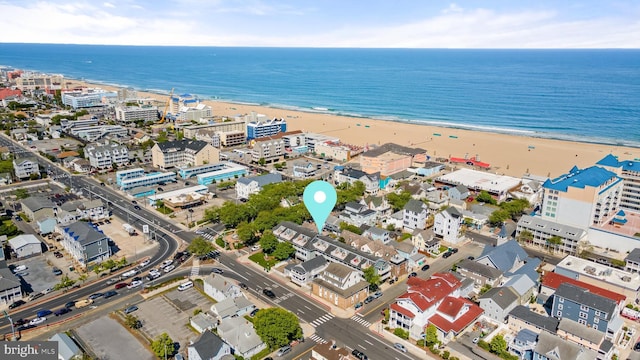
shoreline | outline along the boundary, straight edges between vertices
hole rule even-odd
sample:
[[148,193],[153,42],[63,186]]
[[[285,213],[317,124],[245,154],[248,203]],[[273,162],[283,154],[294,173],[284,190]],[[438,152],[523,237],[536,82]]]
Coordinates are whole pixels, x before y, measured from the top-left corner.
[[[474,131],[532,138],[546,139],[582,143],[609,146],[616,146],[640,149],[640,141],[624,140],[596,136],[587,138],[577,135],[521,129],[459,123],[454,120],[430,119],[415,119],[401,118],[396,115],[389,114],[373,115],[367,115],[321,107],[304,107],[296,105],[292,105],[269,103],[262,103],[205,96],[188,92],[198,98],[204,103],[218,103],[242,106],[249,106],[284,111],[289,111],[313,114],[322,114],[357,119],[394,122],[398,123],[437,127],[447,129]],[[110,83],[97,80],[66,77],[65,78],[76,82],[94,86],[110,87],[115,89],[130,88],[140,93],[164,97],[169,96],[170,91],[155,89],[143,89],[115,83]]]
[[[266,115],[269,118],[281,118],[287,121],[287,131],[298,130],[323,134],[339,138],[342,142],[359,146],[379,145],[390,142],[405,146],[423,148],[431,158],[470,157],[478,156],[480,160],[492,164],[489,172],[517,177],[530,174],[546,177],[556,177],[567,172],[574,166],[585,168],[593,165],[608,154],[616,155],[622,160],[631,160],[640,159],[640,148],[636,147],[604,143],[557,139],[536,136],[532,133],[521,134],[494,132],[485,130],[438,126],[419,121],[400,121],[340,115],[322,111],[304,111],[300,109],[285,109],[266,106],[202,98],[202,102],[212,107],[214,117],[233,117],[254,112]],[[169,95],[142,90],[127,86],[118,86],[69,78],[64,79],[72,86],[98,87],[113,91],[123,88],[130,88],[136,91],[138,98],[146,98],[165,103]]]

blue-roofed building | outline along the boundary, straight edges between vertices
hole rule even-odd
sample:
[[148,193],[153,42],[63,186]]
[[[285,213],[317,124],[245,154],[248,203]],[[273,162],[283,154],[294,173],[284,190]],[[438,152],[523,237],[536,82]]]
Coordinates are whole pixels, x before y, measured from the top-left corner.
[[636,212],[640,212],[640,159],[637,158],[633,160],[619,160],[616,156],[609,154],[595,164],[616,173],[623,181],[623,189],[620,201],[620,208],[627,210],[631,210]]
[[285,133],[287,130],[287,122],[283,119],[275,119],[265,121],[253,121],[247,123],[247,140],[257,139],[265,137],[273,136],[279,133]]
[[516,240],[512,240],[495,247],[486,247],[480,257],[475,260],[482,264],[498,269],[505,273],[515,271],[522,266],[529,260],[529,256]]
[[529,329],[523,329],[518,332],[516,336],[508,345],[508,351],[517,355],[524,360],[531,360],[533,355],[533,351],[537,343],[538,334]]
[[540,216],[544,219],[563,224],[584,228],[605,223],[617,212],[621,201],[623,186],[623,180],[614,172],[599,166],[593,166],[583,169],[574,166],[569,172],[554,179],[548,179],[543,185],[544,193]]

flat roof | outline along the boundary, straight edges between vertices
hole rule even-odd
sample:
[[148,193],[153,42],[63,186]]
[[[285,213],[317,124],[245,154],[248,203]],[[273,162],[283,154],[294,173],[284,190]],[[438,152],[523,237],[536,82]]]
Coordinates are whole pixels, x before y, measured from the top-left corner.
[[150,196],[148,198],[150,202],[154,202],[158,200],[161,200],[172,197],[176,197],[192,193],[198,193],[204,191],[208,191],[208,187],[203,185],[197,185],[195,186],[189,187],[167,192],[156,193],[156,195]]
[[578,273],[583,276],[598,280],[613,285],[623,288],[630,289],[636,292],[640,287],[640,274],[636,273],[632,273],[621,270],[602,264],[601,264],[569,255],[556,265],[556,268],[564,269]]
[[463,185],[472,190],[485,190],[491,192],[505,192],[520,185],[521,183],[521,179],[503,175],[494,174],[486,172],[463,168],[448,174],[439,177],[435,180],[450,184]]

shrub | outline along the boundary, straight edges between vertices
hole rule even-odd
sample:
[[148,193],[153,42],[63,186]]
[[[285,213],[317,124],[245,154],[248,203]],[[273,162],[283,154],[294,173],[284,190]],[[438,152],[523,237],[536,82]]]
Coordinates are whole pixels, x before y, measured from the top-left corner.
[[394,329],[394,335],[395,335],[405,340],[409,338],[409,332],[401,328],[398,328]]
[[446,360],[450,359],[450,352],[447,350],[445,350],[442,354],[442,359]]
[[487,351],[490,351],[490,348],[489,343],[483,340],[479,340],[477,345],[483,349]]

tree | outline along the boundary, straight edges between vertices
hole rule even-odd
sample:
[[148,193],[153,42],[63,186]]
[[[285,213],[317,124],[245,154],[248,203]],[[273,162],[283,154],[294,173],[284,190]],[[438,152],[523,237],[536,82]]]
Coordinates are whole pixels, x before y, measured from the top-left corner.
[[175,351],[175,347],[174,342],[167,333],[163,333],[157,337],[151,344],[151,348],[154,353],[158,358],[163,359],[167,357],[171,357]]
[[132,314],[127,314],[125,317],[125,325],[130,328],[132,329],[136,329],[140,328],[142,324],[141,323],[137,316],[136,316]]
[[360,235],[362,235],[363,231],[358,227],[354,225],[346,223],[347,222],[341,222],[339,226],[341,230],[347,230],[353,233]]
[[87,280],[88,276],[86,273],[81,274],[78,278],[78,280],[82,282],[84,284],[85,281]]
[[370,266],[363,269],[363,273],[365,281],[372,285],[378,285],[380,281],[380,277],[377,273],[375,266]]
[[438,343],[437,329],[435,325],[431,324],[429,324],[426,329],[425,336],[425,341],[426,345],[430,347]]
[[300,326],[299,321],[296,315],[282,308],[266,308],[259,311],[254,318],[253,324],[257,334],[272,350],[288,344],[292,341],[302,337],[302,330]]
[[264,253],[269,254],[273,253],[279,243],[277,239],[270,230],[267,230],[262,236],[259,242],[260,242],[260,246],[262,247]]
[[387,200],[392,207],[394,211],[398,211],[402,209],[403,209],[406,204],[411,198],[411,193],[407,191],[402,191],[400,194],[392,193],[387,194]]
[[258,239],[256,232],[257,232],[255,227],[253,223],[249,223],[244,221],[237,225],[236,232],[240,240],[246,244],[251,244],[257,241]]
[[163,130],[158,135],[157,139],[156,139],[158,143],[168,142],[168,137],[167,132]]
[[58,290],[65,289],[74,285],[76,281],[72,279],[71,279],[66,275],[64,275],[60,280],[60,282],[55,285],[54,284],[53,290]]
[[522,243],[529,243],[533,240],[534,236],[534,234],[528,230],[522,230],[517,236],[517,240]]
[[40,178],[40,175],[37,173],[32,173],[31,175],[30,173],[29,179],[32,180],[36,180]]
[[497,204],[497,202],[486,190],[482,190],[475,199],[478,200],[476,201],[490,204],[495,205]]
[[558,246],[562,244],[563,242],[562,238],[560,236],[556,235],[554,235],[547,239],[547,246],[552,245],[553,245],[553,250],[556,251],[558,250]]
[[0,225],[0,235],[5,235],[10,238],[11,237],[21,234],[23,232],[10,220],[4,220]]
[[210,242],[205,239],[201,237],[196,237],[187,248],[188,251],[195,255],[200,256],[204,255],[214,250],[214,246]]
[[261,166],[264,166],[266,163],[266,161],[264,157],[262,157],[258,160],[258,164]]
[[291,244],[287,242],[279,242],[276,247],[272,254],[276,259],[281,261],[290,258],[295,252],[296,251],[292,244]]
[[510,218],[510,214],[507,211],[500,209],[493,211],[489,217],[489,221],[492,226],[499,226],[503,224],[506,220]]
[[24,199],[29,197],[30,195],[27,190],[28,189],[21,188],[14,190],[14,194],[17,198],[18,199]]
[[499,334],[493,337],[489,345],[491,352],[492,352],[499,355],[505,353],[507,348],[507,344],[506,341],[503,336]]

